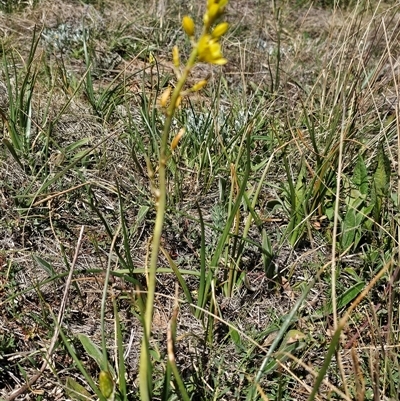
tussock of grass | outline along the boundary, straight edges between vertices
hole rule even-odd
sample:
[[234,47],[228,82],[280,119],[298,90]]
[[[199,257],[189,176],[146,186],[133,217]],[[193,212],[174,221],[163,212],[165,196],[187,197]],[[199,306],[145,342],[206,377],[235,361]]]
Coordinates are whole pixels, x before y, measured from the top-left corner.
[[[399,55],[400,8],[389,2],[270,2],[240,1],[230,2],[225,14],[231,28],[222,42],[227,66],[197,65],[185,88],[207,77],[207,88],[184,99],[173,120],[170,142],[184,125],[186,132],[167,162],[167,205],[158,268],[150,348],[153,365],[153,399],[181,398],[230,400],[237,399],[291,399],[398,400],[398,268],[399,239],[398,220]],[[173,45],[178,45],[183,59],[190,53],[190,44],[179,26],[183,15],[190,14],[199,25],[204,11],[197,3],[86,1],[41,1],[1,14],[0,110],[3,139],[0,156],[0,397],[10,400],[41,368],[56,326],[57,315],[82,225],[86,226],[74,270],[61,330],[64,339],[56,345],[47,369],[28,390],[34,399],[70,399],[73,385],[93,397],[100,369],[120,378],[117,399],[141,399],[138,390],[139,355],[147,287],[147,270],[156,211],[153,194],[158,178],[159,141],[165,119],[159,97],[167,87],[177,85],[170,56]],[[179,375],[167,361],[173,354]]]

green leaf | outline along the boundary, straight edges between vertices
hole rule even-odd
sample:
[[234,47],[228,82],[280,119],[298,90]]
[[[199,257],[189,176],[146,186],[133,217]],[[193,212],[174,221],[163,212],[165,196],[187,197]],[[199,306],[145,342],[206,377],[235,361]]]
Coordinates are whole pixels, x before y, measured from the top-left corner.
[[355,284],[338,297],[337,301],[337,305],[338,309],[345,307],[347,305],[360,294],[363,289],[364,289],[365,285],[364,281],[360,281]]
[[353,176],[351,182],[352,180],[353,185],[357,188],[361,195],[367,195],[368,193],[369,186],[368,181],[368,174],[364,159],[360,154],[358,158],[354,171]]
[[99,388],[101,392],[104,396],[105,398],[110,399],[115,389],[115,387],[111,374],[107,371],[105,371],[101,370],[99,376]]
[[387,195],[388,190],[390,182],[390,174],[391,170],[390,166],[390,162],[385,152],[382,144],[381,144],[378,151],[377,160],[377,166],[373,176],[374,187],[376,196],[382,197]]
[[65,386],[66,388],[66,393],[69,398],[75,401],[87,401],[92,399],[90,394],[85,387],[80,384],[70,377],[67,377]]
[[[337,309],[340,309],[346,306],[361,293],[365,286],[365,281],[359,281],[340,295],[338,296],[337,301]],[[325,316],[331,314],[333,310],[332,305],[329,301],[324,307],[317,311],[317,315]]]
[[33,259],[37,262],[39,266],[43,268],[43,270],[47,273],[49,277],[53,277],[57,274],[56,273],[52,265],[43,259],[36,255],[32,255]]
[[268,279],[273,279],[273,278],[275,274],[275,265],[273,262],[273,251],[270,239],[265,229],[263,228],[261,233],[262,237],[262,257],[265,274]]
[[3,142],[4,144],[7,148],[17,163],[18,163],[22,170],[24,170],[24,167],[15,149],[15,140],[13,144],[6,139],[4,137]]
[[173,260],[169,254],[164,248],[160,246],[160,249],[166,258],[180,285],[185,295],[186,299],[186,301],[190,304],[194,303],[189,289],[184,278],[181,273],[178,267]]
[[103,355],[100,349],[87,335],[83,334],[78,334],[78,337],[82,345],[89,356],[95,360],[101,370],[106,370],[109,368],[106,366],[104,366],[104,360]]
[[302,237],[304,229],[304,225],[303,220],[305,216],[305,202],[307,194],[306,179],[307,174],[306,165],[303,157],[301,161],[301,165],[299,174],[297,178],[296,185],[294,189],[294,196],[291,196],[291,216],[290,221],[288,225],[289,239],[291,245],[294,246],[298,241]]
[[301,166],[299,174],[297,180],[295,190],[296,205],[295,206],[296,215],[301,215],[301,219],[303,217],[304,213],[304,207],[303,207],[306,194],[306,165],[304,161],[304,157],[303,157],[301,162]]
[[229,329],[229,334],[232,340],[235,344],[236,346],[240,346],[241,344],[241,338],[239,332],[235,329],[231,327]]
[[351,207],[347,212],[344,220],[342,224],[342,232],[341,245],[344,250],[351,246],[354,242],[356,234],[360,227],[364,218],[364,214],[361,213],[357,210]]
[[83,138],[79,140],[74,142],[71,144],[65,147],[65,154],[67,154],[75,150],[76,149],[88,144],[90,142],[90,138]]
[[390,161],[386,155],[382,144],[380,144],[377,157],[377,165],[375,171],[373,175],[373,184],[371,194],[371,201],[374,205],[374,209],[373,213],[375,221],[379,222],[381,218],[382,207],[383,203],[383,199],[387,196],[390,182]]

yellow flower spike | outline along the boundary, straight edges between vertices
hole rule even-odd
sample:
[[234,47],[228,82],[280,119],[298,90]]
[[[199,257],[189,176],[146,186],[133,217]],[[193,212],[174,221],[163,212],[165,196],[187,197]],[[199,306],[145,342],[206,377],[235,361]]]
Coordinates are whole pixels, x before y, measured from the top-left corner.
[[180,61],[179,50],[177,46],[175,45],[173,48],[172,53],[174,66],[177,68],[180,66]]
[[183,29],[185,32],[189,37],[193,37],[195,33],[195,25],[193,19],[189,16],[184,16],[182,20],[182,25]]
[[181,128],[177,135],[174,137],[171,143],[171,149],[172,151],[177,147],[180,140],[184,134],[185,132],[185,128]]
[[212,37],[216,39],[217,39],[223,36],[227,31],[229,27],[229,24],[226,22],[222,22],[215,27],[212,33]]
[[99,387],[101,392],[105,398],[109,399],[111,396],[114,390],[114,383],[110,373],[107,371],[102,371],[104,370],[100,371],[99,380]]
[[223,65],[227,63],[227,60],[223,56],[221,52],[221,47],[217,39],[213,39],[210,35],[203,35],[200,39],[198,45],[198,57],[199,61],[205,62],[218,65]]
[[199,58],[205,52],[206,52],[209,45],[210,39],[211,41],[211,36],[206,34],[207,35],[202,35],[198,42],[198,50]]
[[195,92],[200,90],[205,86],[207,85],[208,81],[206,80],[202,80],[200,81],[194,85],[193,86],[191,89],[192,92]]
[[162,94],[160,99],[160,103],[162,107],[166,107],[171,93],[171,87],[168,87]]

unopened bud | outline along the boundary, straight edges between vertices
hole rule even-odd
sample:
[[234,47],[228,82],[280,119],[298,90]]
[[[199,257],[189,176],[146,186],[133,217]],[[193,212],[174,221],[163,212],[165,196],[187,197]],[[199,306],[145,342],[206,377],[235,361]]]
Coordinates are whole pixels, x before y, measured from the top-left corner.
[[195,25],[193,19],[189,16],[184,16],[182,22],[182,26],[186,34],[190,37],[194,36],[195,30]]
[[177,135],[174,137],[171,143],[171,149],[172,151],[177,147],[180,140],[184,134],[185,132],[185,128],[181,128]]
[[179,95],[176,101],[175,106],[177,108],[180,106],[182,99],[181,95],[180,97]]
[[191,89],[193,92],[201,90],[207,83],[209,81],[205,80],[202,80],[200,81],[194,85],[193,86]]
[[160,103],[162,107],[166,107],[171,93],[171,87],[168,87],[162,94],[160,99]]
[[224,35],[227,31],[229,27],[229,24],[226,22],[222,22],[215,27],[212,33],[212,37],[215,38],[219,38]]
[[172,52],[174,66],[177,68],[181,65],[180,64],[179,50],[177,46],[174,46]]

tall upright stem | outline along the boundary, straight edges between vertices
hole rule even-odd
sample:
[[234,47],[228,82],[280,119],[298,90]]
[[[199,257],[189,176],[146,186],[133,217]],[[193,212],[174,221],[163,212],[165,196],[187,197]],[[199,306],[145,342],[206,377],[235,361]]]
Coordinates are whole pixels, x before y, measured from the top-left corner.
[[153,307],[155,292],[157,263],[166,207],[166,188],[167,184],[166,175],[167,151],[168,141],[169,134],[178,99],[189,74],[197,58],[197,48],[194,48],[184,69],[181,76],[176,85],[172,94],[170,104],[167,110],[167,115],[162,134],[160,145],[158,188],[155,191],[155,202],[157,210],[152,242],[151,254],[148,278],[148,289],[145,312],[144,325],[144,335],[141,348],[140,368],[139,372],[140,380],[140,388],[141,396],[143,401],[151,401],[152,390],[150,357],[149,346],[153,313]]

